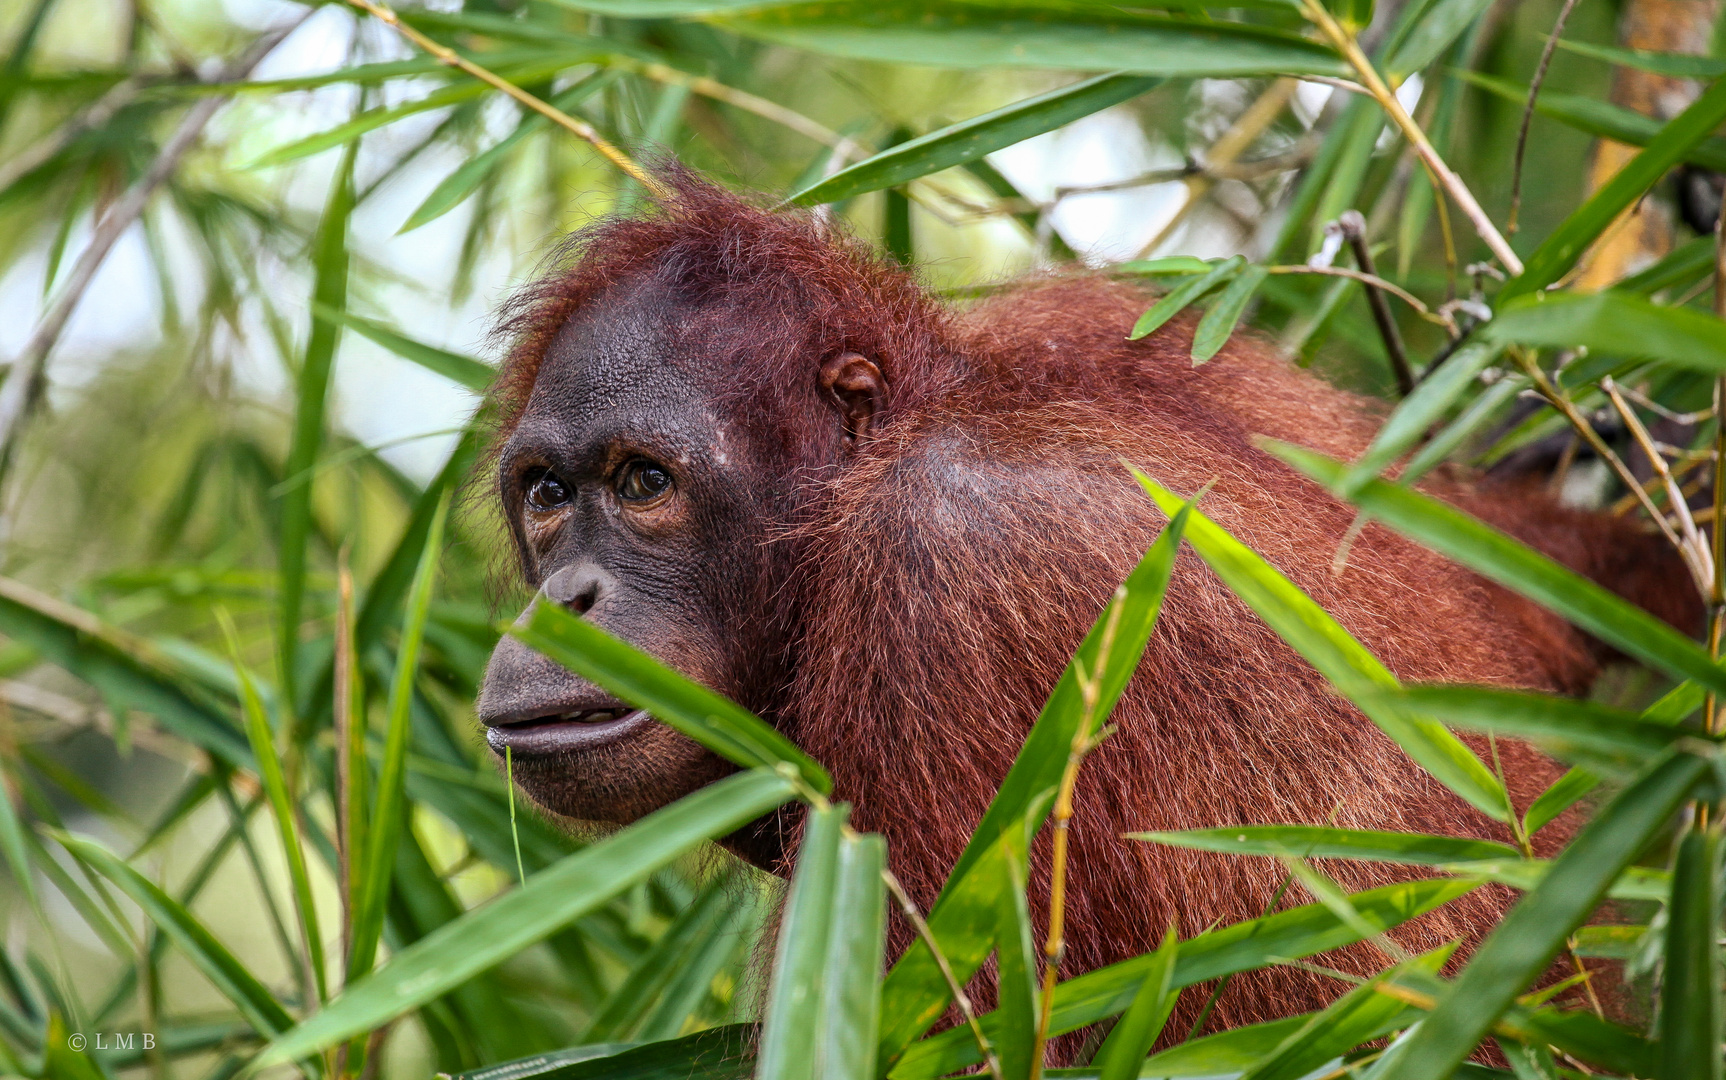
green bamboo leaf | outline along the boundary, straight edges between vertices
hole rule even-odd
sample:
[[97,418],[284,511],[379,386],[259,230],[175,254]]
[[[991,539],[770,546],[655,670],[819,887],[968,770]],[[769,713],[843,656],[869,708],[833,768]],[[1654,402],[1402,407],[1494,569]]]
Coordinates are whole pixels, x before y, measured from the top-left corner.
[[1394,410],[1361,458],[1353,464],[1338,485],[1339,496],[1346,499],[1366,481],[1375,477],[1423,439],[1483,370],[1497,359],[1502,349],[1483,342],[1473,342],[1463,346],[1434,372],[1430,372]]
[[1267,269],[1259,265],[1250,265],[1244,269],[1226,286],[1201,319],[1195,331],[1191,353],[1194,366],[1204,363],[1216,355],[1228,341],[1250,302],[1268,275]]
[[263,702],[241,657],[238,634],[225,609],[219,609],[218,613],[240,689],[242,713],[253,754],[259,765],[259,776],[269,803],[287,864],[301,935],[301,944],[313,972],[320,1001],[327,1000],[328,992],[322,936],[300,836],[294,803]]
[[[1715,664],[1699,645],[1659,619],[1487,525],[1439,501],[1398,485],[1370,480],[1350,500],[1377,521],[1560,614],[1584,630],[1621,651],[1679,679],[1690,679],[1726,693],[1726,670]],[[1311,451],[1280,442],[1265,441],[1265,449],[1332,490],[1346,470],[1342,465]]]
[[1690,308],[1659,306],[1639,296],[1613,291],[1590,293],[1563,293],[1526,297],[1505,305],[1481,333],[1486,339],[1497,343],[1569,348],[1581,347],[1618,356],[1652,359],[1695,370],[1718,374],[1726,371],[1726,321]]
[[756,1075],[759,1080],[815,1080],[819,1072],[824,988],[829,976],[829,941],[834,915],[841,835],[847,815],[846,806],[810,808],[780,929],[772,979],[766,1002]]
[[834,916],[826,962],[827,978],[823,988],[820,1060],[823,1080],[876,1080],[875,1057],[882,985],[881,973],[885,943],[886,905],[885,895],[886,845],[881,835],[871,834],[859,836],[846,835],[841,839],[834,897]]
[[1600,774],[1626,776],[1635,774],[1681,739],[1700,738],[1681,728],[1644,722],[1636,714],[1589,702],[1538,693],[1450,684],[1406,685],[1400,693],[1381,695],[1387,700],[1400,700],[1408,709],[1452,726],[1510,735],[1533,743],[1553,756],[1577,763]]
[[56,831],[55,839],[85,865],[90,866],[114,884],[141,908],[146,916],[186,954],[188,958],[235,1007],[250,1025],[263,1036],[274,1036],[289,1029],[294,1022],[269,991],[178,902],[93,839]]
[[756,1059],[754,1046],[757,1024],[732,1024],[677,1039],[636,1046],[577,1047],[515,1063],[494,1066],[456,1076],[452,1080],[525,1080],[528,1076],[547,1080],[742,1080],[751,1076]]
[[431,522],[408,599],[389,698],[385,740],[372,811],[367,825],[366,864],[356,869],[362,883],[354,917],[347,978],[350,982],[371,970],[383,926],[404,810],[405,761],[411,734],[411,715],[421,647],[438,563],[451,493],[445,489]]
[[1649,929],[1648,925],[1601,925],[1580,927],[1573,936],[1573,952],[1579,957],[1595,957],[1609,959],[1626,960],[1632,957]]
[[1038,95],[898,144],[791,194],[787,201],[801,206],[831,203],[903,183],[977,158],[1147,93],[1161,83],[1159,78],[1115,73],[1103,75]]
[[1099,1068],[1099,1080],[1136,1080],[1152,1047],[1160,1036],[1179,997],[1179,990],[1171,984],[1180,944],[1175,925],[1170,925],[1132,1001],[1097,1053],[1095,1063]]
[[1002,1018],[1001,1036],[994,1044],[1003,1080],[1028,1080],[1033,1074],[1039,992],[1037,955],[1027,897],[1027,870],[1022,851],[1011,851],[1001,864],[1002,875],[996,903],[997,915],[997,954],[998,1010]]
[[[1448,864],[1441,868],[1454,875],[1503,884],[1526,892],[1534,890],[1546,879],[1551,867],[1551,860],[1519,858],[1512,860],[1489,860]],[[1664,903],[1669,899],[1671,888],[1670,874],[1662,870],[1640,867],[1629,867],[1608,887],[1608,894],[1612,899]]]
[[1238,77],[1277,74],[1346,75],[1346,64],[1330,49],[1292,33],[1227,21],[1202,21],[1105,9],[1095,14],[1083,8],[992,10],[961,3],[915,3],[905,0],[870,3],[843,0],[826,3],[803,3],[714,17],[710,21],[741,34],[820,53],[854,58],[955,68],[1057,68],[1082,71],[1120,71],[1168,77]]
[[[307,549],[312,530],[312,482],[291,486],[281,497],[278,566],[278,625],[279,682],[286,720],[297,718],[298,647],[306,577]],[[292,439],[282,474],[288,477],[311,473],[323,443],[328,392],[339,335],[338,324],[313,316],[295,387],[296,408]],[[358,144],[350,142],[333,178],[313,245],[313,301],[330,311],[345,312],[348,286],[347,229],[355,198],[352,171]]]
[[1722,1077],[1720,926],[1721,920],[1720,833],[1711,829],[1690,829],[1681,840],[1675,867],[1666,935],[1666,962],[1661,981],[1659,1080],[1718,1080]]
[[35,884],[35,875],[31,867],[25,827],[13,799],[13,784],[16,782],[7,763],[0,763],[0,850],[12,875],[12,879],[23,894],[28,906],[34,909],[40,903]]
[[1523,828],[1528,835],[1535,834],[1599,785],[1599,776],[1579,768],[1571,768],[1531,803],[1524,817]]
[[1247,264],[1244,257],[1236,255],[1212,265],[1208,273],[1180,284],[1161,297],[1138,319],[1129,335],[1131,341],[1151,334],[1210,291],[1233,280]]
[[715,978],[727,971],[740,975],[732,965],[740,951],[748,947],[759,918],[756,904],[747,899],[733,904],[715,929],[694,941],[692,948],[636,1029],[636,1037],[645,1043],[673,1039],[692,1026],[701,1027],[713,994]]
[[1396,983],[1398,976],[1414,972],[1436,973],[1457,947],[1451,943],[1401,963],[1351,990],[1289,1035],[1277,1048],[1242,1074],[1239,1080],[1299,1080],[1328,1061],[1382,1034],[1388,1026],[1405,1023],[1413,1012],[1405,1001],[1380,991],[1388,983]]
[[1560,49],[1614,64],[1675,78],[1710,79],[1726,74],[1726,61],[1714,56],[1661,52],[1621,48],[1587,42],[1559,39],[1556,44]]
[[1126,834],[1127,838],[1186,848],[1232,854],[1303,858],[1335,858],[1421,865],[1439,865],[1477,859],[1518,858],[1519,852],[1509,845],[1484,840],[1424,834],[1297,825],[1245,825],[1174,832],[1140,832]]
[[1715,239],[1707,235],[1696,237],[1674,249],[1651,266],[1617,283],[1613,288],[1616,292],[1648,296],[1663,290],[1687,288],[1713,272],[1715,265]]
[[243,169],[258,169],[280,165],[355,141],[365,133],[412,115],[432,109],[444,107],[481,97],[492,88],[483,83],[465,78],[456,84],[433,91],[423,98],[399,105],[368,110],[337,126],[291,142],[268,151],[242,166]]
[[317,318],[349,329],[396,354],[448,379],[465,388],[480,393],[486,392],[495,380],[497,372],[493,366],[477,359],[438,348],[408,337],[384,325],[314,301],[311,308]]
[[1276,1049],[1292,1033],[1299,1030],[1315,1013],[1306,1013],[1282,1019],[1237,1027],[1208,1036],[1189,1040],[1150,1057],[1135,1074],[1146,1078],[1185,1077],[1204,1077],[1239,1074]]
[[548,603],[535,603],[525,625],[511,626],[507,631],[549,658],[588,679],[728,759],[749,767],[791,766],[808,786],[822,794],[831,791],[832,783],[827,771],[771,726],[738,705],[684,677],[663,664],[561,606]]
[[1384,65],[1387,75],[1398,80],[1424,69],[1448,50],[1490,5],[1491,0],[1437,0],[1424,7],[1405,32],[1397,35],[1388,43],[1390,58]]
[[[1359,933],[1317,902],[1216,930],[1182,942],[1172,983],[1184,987],[1275,962],[1298,959],[1359,941]],[[1153,953],[1092,971],[1057,986],[1050,1034],[1061,1034],[1081,1028],[1127,1009],[1155,958]],[[1476,889],[1476,882],[1440,878],[1406,882],[1353,894],[1347,899],[1359,920],[1379,934]],[[888,1074],[891,1080],[931,1080],[981,1060],[972,1033],[962,1027],[931,1036],[912,1046]],[[1000,1032],[997,1013],[980,1018],[991,1039]]]
[[1488,425],[1528,387],[1528,380],[1523,376],[1509,376],[1500,378],[1472,401],[1455,419],[1414,454],[1397,478],[1397,482],[1405,486],[1413,484],[1451,456],[1465,440]]
[[[439,218],[467,198],[495,171],[512,149],[527,137],[548,127],[550,120],[537,113],[525,114],[511,132],[488,149],[474,156],[443,179],[409,216],[397,232],[401,235]],[[591,95],[609,88],[625,74],[615,69],[596,73],[585,78],[551,99],[549,104],[566,113]],[[463,383],[478,391],[486,388]]]
[[357,1034],[365,1033],[431,1000],[520,952],[634,886],[702,841],[726,834],[793,798],[792,782],[768,770],[748,770],[718,781],[532,876],[527,884],[449,922],[393,956],[388,964],[348,987],[319,1012],[272,1043],[247,1067],[253,1073],[311,1055]]
[[1594,910],[1612,881],[1667,824],[1696,784],[1712,770],[1708,760],[1679,752],[1656,763],[1600,811],[1554,863],[1543,882],[1508,913],[1408,1041],[1397,1074],[1399,1080],[1444,1080],[1466,1059],[1519,994],[1545,970],[1570,933]]
[[[1640,147],[1648,145],[1663,129],[1661,121],[1615,104],[1582,95],[1543,88],[1536,100],[1536,112],[1587,134]],[[1466,82],[1522,107],[1526,106],[1529,88],[1516,82],[1472,71],[1458,70],[1456,76]],[[1710,169],[1726,169],[1726,139],[1710,134],[1683,152],[1681,160]]]
[[[1437,722],[1382,705],[1371,695],[1400,685],[1393,674],[1312,599],[1266,561],[1195,510],[1186,534],[1193,547],[1230,589],[1421,766],[1474,807],[1501,821],[1508,815],[1508,798],[1501,783],[1464,744]],[[1180,498],[1135,469],[1140,485],[1168,513],[1181,504]]]
[[633,966],[625,979],[606,1001],[583,1034],[583,1040],[592,1043],[622,1042],[633,1038],[656,999],[681,972],[688,956],[714,930],[715,924],[726,917],[732,879],[727,875],[718,875],[701,893],[662,933],[651,949]]
[[1115,274],[1128,274],[1149,276],[1170,275],[1187,275],[1208,273],[1215,263],[1193,256],[1167,256],[1150,259],[1132,260],[1109,267],[1109,272]]
[[1499,294],[1500,306],[1519,295],[1532,294],[1552,284],[1569,271],[1583,252],[1625,208],[1639,199],[1673,167],[1683,160],[1686,154],[1726,120],[1726,80],[1718,80],[1677,117],[1667,123],[1642,152],[1624,166],[1581,207],[1569,215],[1527,259],[1524,272],[1509,282]]

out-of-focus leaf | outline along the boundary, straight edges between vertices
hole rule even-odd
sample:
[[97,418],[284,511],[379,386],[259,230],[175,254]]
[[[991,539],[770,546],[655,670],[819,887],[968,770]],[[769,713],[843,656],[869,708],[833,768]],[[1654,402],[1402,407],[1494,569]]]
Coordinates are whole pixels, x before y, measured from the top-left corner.
[[[1305,957],[1359,941],[1359,933],[1323,904],[1314,903],[1216,930],[1182,942],[1172,984],[1183,987],[1272,963]],[[1128,1008],[1156,954],[1149,954],[1080,975],[1057,986],[1050,1034],[1062,1034],[1088,1025]],[[1456,899],[1477,887],[1477,883],[1450,879],[1428,879],[1381,887],[1347,897],[1358,920],[1380,933]],[[912,1046],[888,1074],[892,1080],[929,1080],[980,1061],[976,1042],[969,1031],[961,1027],[934,1035]],[[993,1012],[980,1020],[992,1038],[1000,1020]]]
[[1179,940],[1175,927],[1171,925],[1130,1005],[1098,1051],[1095,1060],[1101,1080],[1136,1080],[1151,1048],[1161,1034],[1178,999],[1179,990],[1171,985],[1179,950]]
[[1726,61],[1713,56],[1673,53],[1621,48],[1588,42],[1559,39],[1556,46],[1564,50],[1610,63],[1675,78],[1711,79],[1726,74]]
[[1348,69],[1339,56],[1327,48],[1295,34],[1238,23],[1131,14],[1116,9],[1094,12],[1085,8],[992,10],[961,3],[913,3],[903,0],[869,3],[841,0],[837,2],[796,4],[716,17],[711,20],[735,32],[820,53],[862,59],[957,68],[1031,67],[1091,71],[1122,71],[1169,77],[1242,77],[1252,75],[1310,74],[1345,75]]
[[1172,832],[1140,832],[1126,834],[1128,838],[1193,849],[1235,854],[1301,858],[1337,858],[1423,865],[1439,865],[1476,859],[1518,858],[1520,852],[1508,845],[1490,841],[1437,835],[1297,825],[1247,825]]
[[1537,292],[1561,278],[1588,247],[1623,210],[1645,194],[1656,183],[1692,149],[1726,120],[1726,80],[1717,81],[1677,117],[1666,123],[1646,148],[1603,184],[1588,201],[1553,230],[1526,261],[1524,272],[1506,284],[1498,296],[1501,307],[1514,297]]
[[1608,804],[1556,860],[1538,889],[1526,895],[1502,920],[1406,1044],[1397,1073],[1399,1080],[1444,1080],[1472,1052],[1520,992],[1543,972],[1564,942],[1603,897],[1611,882],[1667,823],[1700,779],[1710,772],[1710,763],[1693,755],[1678,752],[1658,762]]
[[796,790],[789,780],[768,770],[748,770],[714,783],[532,876],[527,884],[444,925],[392,957],[387,965],[344,989],[325,1008],[273,1042],[249,1066],[255,1071],[299,1059],[375,1027],[436,997],[523,950],[628,889],[702,841],[728,833],[789,800]]
[[[1525,891],[1532,891],[1543,882],[1551,867],[1550,860],[1521,858],[1513,860],[1488,860],[1450,864],[1442,868],[1460,877],[1470,877],[1503,884]],[[1665,903],[1670,893],[1670,876],[1666,871],[1649,868],[1629,867],[1608,887],[1608,895],[1614,899]]]
[[700,939],[712,931],[716,922],[724,916],[730,879],[721,874],[705,887],[700,895],[662,933],[652,949],[632,967],[628,975],[594,1018],[583,1035],[584,1040],[596,1043],[623,1042],[632,1037],[657,996],[679,973],[687,955]]
[[1210,291],[1233,280],[1247,266],[1244,257],[1236,255],[1213,265],[1207,273],[1178,285],[1156,301],[1136,322],[1128,338],[1135,340],[1151,334]]
[[1485,338],[1498,343],[1565,348],[1585,347],[1593,351],[1651,359],[1709,373],[1726,372],[1726,322],[1690,308],[1661,306],[1635,295],[1612,291],[1590,293],[1563,293],[1524,298],[1504,306],[1495,318],[1480,331]]
[[1593,957],[1624,960],[1631,957],[1649,928],[1645,925],[1602,925],[1598,926],[1585,926],[1578,929],[1573,937],[1573,952],[1580,957]]
[[755,1024],[736,1024],[704,1031],[683,1038],[634,1046],[616,1044],[576,1047],[455,1075],[452,1080],[625,1080],[657,1080],[674,1077],[678,1080],[742,1080],[753,1072]]
[[[1543,88],[1536,101],[1536,112],[1588,134],[1634,146],[1646,146],[1661,132],[1661,121],[1606,101],[1581,95]],[[1522,107],[1528,100],[1528,87],[1512,81],[1477,72],[1459,71],[1457,76],[1467,82]],[[1709,169],[1726,169],[1726,138],[1710,135],[1698,141],[1681,155],[1681,160]]]
[[793,193],[787,201],[800,205],[830,203],[900,184],[972,160],[1144,94],[1160,84],[1159,78],[1134,75],[1108,74],[1029,98],[901,143]]
[[825,769],[795,746],[785,736],[738,705],[692,681],[559,605],[536,602],[526,624],[511,627],[508,631],[549,658],[592,681],[732,761],[750,767],[791,766],[808,786],[822,793],[831,792],[832,782]]
[[1615,292],[1647,296],[1662,290],[1688,287],[1714,271],[1715,261],[1715,242],[1712,236],[1700,236],[1680,245],[1652,265],[1617,283],[1614,287]]
[[291,1028],[293,1020],[264,986],[179,903],[93,839],[61,833],[56,838],[71,854],[120,888],[162,932],[174,941],[194,964],[261,1035],[272,1036]]
[[1661,980],[1659,1080],[1719,1080],[1722,1075],[1720,926],[1721,920],[1720,833],[1711,829],[1692,829],[1681,839],[1675,866],[1666,934],[1666,962]]
[[1406,486],[1414,483],[1448,458],[1469,438],[1482,429],[1515,399],[1528,382],[1522,375],[1500,378],[1476,398],[1448,425],[1422,446],[1411,458],[1396,480]]
[[1449,684],[1408,685],[1399,693],[1384,695],[1404,702],[1410,710],[1454,726],[1509,735],[1532,742],[1554,756],[1583,765],[1595,772],[1625,776],[1634,774],[1668,750],[1673,742],[1692,736],[1680,728],[1643,722],[1636,714],[1570,698],[1527,692]]
[[[1193,547],[1231,590],[1429,773],[1483,812],[1501,820],[1508,814],[1508,798],[1501,783],[1465,745],[1439,723],[1373,701],[1378,692],[1399,686],[1394,675],[1302,590],[1258,555],[1195,510],[1186,534]],[[1180,498],[1135,469],[1135,474],[1150,497],[1168,513],[1181,504]]]
[[[1375,480],[1362,485],[1350,500],[1376,520],[1564,616],[1576,625],[1618,649],[1680,679],[1690,679],[1726,693],[1726,670],[1715,664],[1696,643],[1662,621],[1489,526],[1437,500],[1401,486]],[[1268,440],[1264,448],[1332,490],[1344,473],[1344,466],[1309,450]]]
[[1195,367],[1214,357],[1228,341],[1250,302],[1267,276],[1267,270],[1261,265],[1249,265],[1231,280],[1203,316],[1195,329],[1191,353]]
[[772,982],[765,1007],[763,1027],[758,1053],[757,1080],[813,1080],[819,1075],[824,987],[830,977],[828,944],[835,912],[834,895],[839,872],[839,850],[847,812],[846,806],[810,808],[779,932]]
[[396,354],[475,392],[484,393],[496,378],[496,368],[474,358],[438,348],[408,337],[380,323],[314,302],[311,308],[317,317],[350,329]]
[[1436,0],[1419,13],[1418,17],[1406,34],[1397,42],[1388,62],[1384,65],[1388,75],[1398,80],[1425,68],[1444,53],[1490,5],[1490,0]]
[[1599,785],[1599,776],[1579,768],[1571,768],[1531,803],[1525,815],[1523,825],[1524,831],[1530,835],[1538,832],[1553,820]]
[[875,1051],[881,1000],[881,974],[885,941],[886,909],[884,873],[886,869],[886,843],[880,835],[868,834],[841,837],[834,901],[834,924],[831,928],[822,1001],[820,1076],[827,1080],[876,1080]]

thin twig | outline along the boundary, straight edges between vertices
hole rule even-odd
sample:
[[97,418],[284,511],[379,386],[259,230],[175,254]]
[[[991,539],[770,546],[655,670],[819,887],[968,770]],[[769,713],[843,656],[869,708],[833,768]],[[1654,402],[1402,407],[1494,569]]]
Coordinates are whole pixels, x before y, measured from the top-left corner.
[[882,878],[899,903],[903,913],[930,952],[946,982],[956,1005],[971,1030],[984,1057],[993,1080],[1003,1080],[998,1057],[978,1020],[972,1003],[960,984],[924,918],[900,881],[888,869],[882,869]]
[[1178,181],[1197,176],[1218,180],[1250,181],[1300,168],[1312,161],[1313,147],[1309,143],[1290,151],[1243,162],[1193,162],[1180,166],[1147,171],[1122,180],[1056,187],[1054,196],[1057,201],[1068,196],[1109,192]]
[[[1230,164],[1246,151],[1282,112],[1298,87],[1298,80],[1285,77],[1276,80],[1245,110],[1204,154],[1206,166],[1211,169]],[[1184,200],[1174,214],[1140,250],[1136,257],[1144,258],[1157,249],[1186,218],[1216,184],[1216,179],[1205,173],[1198,173],[1186,178],[1187,193]]]
[[1353,35],[1346,31],[1317,0],[1304,0],[1305,13],[1357,71],[1367,89],[1420,155],[1438,185],[1458,204],[1492,252],[1513,276],[1523,273],[1523,264],[1459,176],[1445,163],[1424,132],[1414,121],[1359,46]]
[[[1366,291],[1370,309],[1391,363],[1400,396],[1407,397],[1414,389],[1414,378],[1401,335],[1382,290],[1375,285],[1369,285]],[[1364,274],[1377,279],[1376,270],[1366,238],[1364,217],[1357,210],[1349,209],[1339,217],[1337,224],[1354,252],[1357,265]]]
[[1526,144],[1537,99],[1558,41],[1578,0],[1565,0],[1552,29],[1546,40],[1531,84],[1521,120],[1513,162],[1511,198],[1505,233],[1513,236],[1517,231],[1521,194],[1522,174]]
[[1650,461],[1651,466],[1665,488],[1673,511],[1678,520],[1683,542],[1678,549],[1691,573],[1700,594],[1705,597],[1712,593],[1714,574],[1713,561],[1692,517],[1688,504],[1663,456],[1655,446],[1639,418],[1619,394],[1614,380],[1609,376],[1602,378],[1600,384],[1632,435]]
[[[0,483],[13,460],[20,432],[46,391],[46,361],[85,291],[119,237],[138,219],[155,190],[171,175],[183,157],[197,142],[206,124],[229,98],[227,94],[214,94],[196,103],[161,148],[145,174],[101,218],[54,304],[50,307],[14,363],[0,391]],[[212,81],[229,82],[245,76],[308,15],[302,15],[291,24],[260,35],[246,52],[224,67]]]
[[1306,264],[1291,264],[1265,267],[1266,272],[1272,274],[1311,274],[1347,278],[1367,284],[1395,296],[1410,306],[1425,320],[1452,330],[1456,329],[1454,318],[1433,311],[1423,302],[1394,283],[1377,275],[1352,268],[1331,266],[1314,266]]
[[667,198],[672,194],[665,185],[604,137],[591,125],[562,111],[488,70],[462,57],[453,50],[440,44],[401,20],[392,9],[368,0],[348,0],[354,5],[389,25],[404,37],[442,63],[458,69],[515,99],[519,103],[551,120],[585,141],[627,175],[639,183],[657,198]]

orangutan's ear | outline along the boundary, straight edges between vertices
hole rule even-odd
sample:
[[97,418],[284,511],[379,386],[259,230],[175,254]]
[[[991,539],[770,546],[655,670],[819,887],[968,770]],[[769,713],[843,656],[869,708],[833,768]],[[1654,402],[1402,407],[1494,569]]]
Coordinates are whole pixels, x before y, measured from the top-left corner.
[[887,400],[887,385],[880,369],[874,362],[857,353],[848,352],[832,357],[823,363],[820,374],[822,391],[839,412],[847,439],[854,440],[866,437],[874,418],[885,408]]

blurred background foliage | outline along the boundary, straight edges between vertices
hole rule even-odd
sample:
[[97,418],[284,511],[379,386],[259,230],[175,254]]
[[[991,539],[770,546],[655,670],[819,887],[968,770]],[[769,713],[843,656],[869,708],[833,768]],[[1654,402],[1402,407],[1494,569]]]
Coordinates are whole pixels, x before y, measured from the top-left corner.
[[[470,704],[501,614],[522,600],[485,496],[470,419],[487,376],[487,314],[569,230],[641,196],[587,145],[425,54],[350,6],[269,0],[0,0],[0,358],[10,358],[0,430],[0,841],[12,873],[0,882],[0,1072],[232,1076],[262,1039],[201,967],[53,838],[60,828],[97,837],[175,897],[281,1000],[302,1005],[316,990],[298,939],[297,890],[337,910],[334,679],[343,571],[357,584],[353,658],[375,745],[400,707],[408,725],[403,834],[385,907],[385,949],[399,949],[511,886],[520,869],[531,875],[585,842],[509,801],[505,782],[474,732]],[[1322,246],[1324,224],[1358,207],[1381,273],[1437,306],[1471,293],[1467,266],[1488,254],[1453,208],[1447,244],[1426,177],[1381,114],[1330,82],[1180,76],[1103,111],[930,176],[844,198],[832,212],[960,301],[1022,271],[1178,255],[1298,264]],[[998,65],[955,54],[949,66],[887,62],[798,47],[771,26],[673,0],[441,0],[401,12],[410,25],[577,116],[635,154],[665,151],[728,184],[777,199],[876,151],[1089,76],[1054,65]],[[725,855],[692,855],[406,1019],[381,1051],[387,1075],[451,1071],[581,1042],[651,1041],[758,1014],[756,942],[776,886]],[[1696,56],[1693,75],[1711,75],[1713,4],[1577,3],[1528,132],[1519,237],[1543,238],[1600,184],[1598,139],[1677,114],[1697,85],[1620,66],[1619,44]],[[1506,219],[1525,92],[1561,6],[1558,0],[1495,0],[1472,5],[1465,28],[1403,83],[1400,95],[1496,221]],[[1358,282],[1292,274],[1267,278],[1249,318],[1291,355],[1344,385],[1394,399],[1394,372]],[[272,713],[284,764],[311,777],[299,813],[314,856],[299,881],[266,809],[220,613]],[[1606,283],[1643,270],[1696,234],[1681,211],[1719,204],[1706,173],[1658,185],[1630,237],[1588,268]],[[410,694],[391,693],[404,634],[417,639],[409,587],[446,491],[457,488]],[[154,1031],[156,1047],[57,1059],[52,1031]],[[1668,413],[1707,408],[1712,380],[1692,373],[1649,388]],[[1499,457],[1554,432],[1549,413],[1459,457]],[[1443,348],[1445,331],[1397,307],[1401,332],[1418,358]],[[1613,497],[1601,463],[1569,450],[1578,499]],[[1654,284],[1683,303],[1710,267],[1685,265]],[[1380,3],[1362,41],[1382,45],[1409,1]],[[1289,27],[1288,12],[1249,3],[1239,21]],[[335,950],[343,928],[325,919],[324,948]]]

